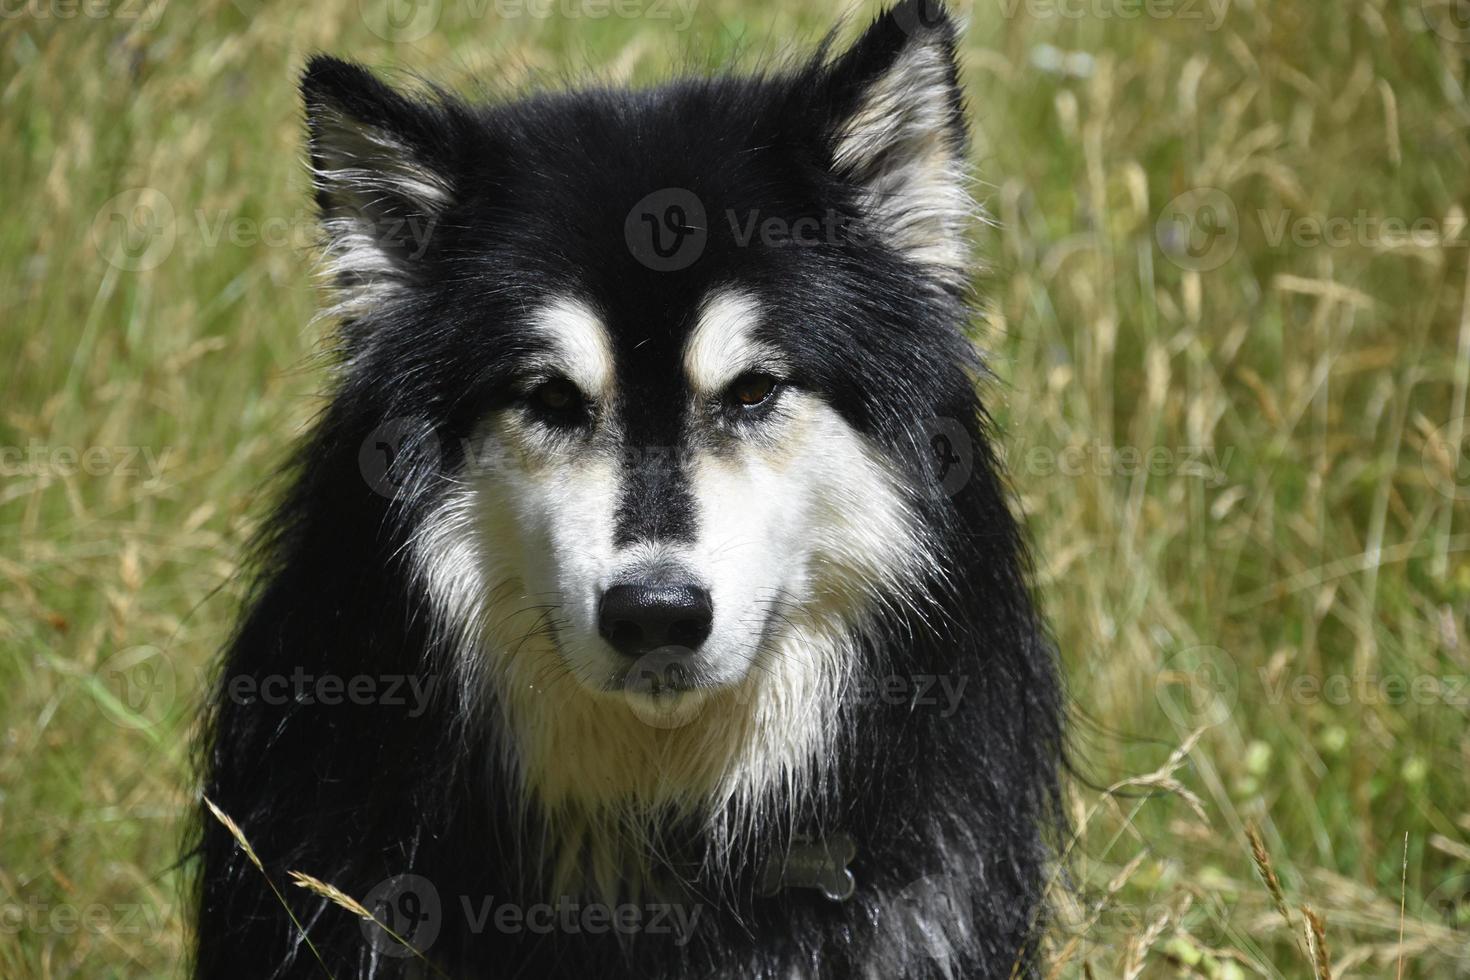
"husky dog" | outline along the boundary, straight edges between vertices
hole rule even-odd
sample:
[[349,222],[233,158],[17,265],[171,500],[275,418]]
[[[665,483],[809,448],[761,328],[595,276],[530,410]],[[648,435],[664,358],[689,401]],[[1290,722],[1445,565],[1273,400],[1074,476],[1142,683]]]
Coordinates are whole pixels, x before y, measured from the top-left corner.
[[1029,594],[1024,539],[1012,516],[977,394],[983,364],[968,336],[967,141],[952,19],[933,2],[907,0],[880,16],[852,47],[752,76],[682,79],[647,89],[589,88],[476,105],[437,89],[401,92],[357,65],[316,56],[302,75],[310,157],[341,325],[333,387],[259,544],[248,608],[227,651],[205,731],[194,971],[198,977],[853,978],[1026,976],[1034,971],[1058,811],[1062,702],[1054,656]]

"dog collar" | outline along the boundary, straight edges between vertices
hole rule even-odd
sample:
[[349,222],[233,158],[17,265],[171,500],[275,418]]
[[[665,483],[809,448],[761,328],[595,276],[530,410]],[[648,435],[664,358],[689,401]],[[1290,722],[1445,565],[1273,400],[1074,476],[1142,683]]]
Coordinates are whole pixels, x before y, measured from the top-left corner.
[[855,892],[856,880],[848,865],[856,856],[857,848],[855,840],[845,832],[839,831],[826,837],[796,836],[785,854],[773,854],[767,860],[761,876],[761,895],[771,896],[786,888],[816,888],[827,899],[834,902],[847,901]]

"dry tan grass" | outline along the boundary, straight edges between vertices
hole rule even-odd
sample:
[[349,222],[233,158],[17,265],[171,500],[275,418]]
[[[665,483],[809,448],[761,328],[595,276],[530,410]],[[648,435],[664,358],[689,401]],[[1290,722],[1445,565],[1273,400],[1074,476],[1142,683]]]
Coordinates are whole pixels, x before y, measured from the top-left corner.
[[[996,226],[978,232],[994,269],[979,281],[1012,480],[1038,540],[1039,580],[1068,669],[1082,770],[1101,789],[1071,788],[1078,833],[1048,950],[1055,977],[1449,977],[1470,975],[1470,698],[1467,626],[1470,474],[1463,452],[1470,406],[1467,51],[1452,0],[1233,0],[1214,24],[1207,2],[1126,20],[1110,0],[972,0],[964,58],[976,127],[976,163]],[[606,78],[651,79],[677,64],[756,58],[826,28],[829,5],[704,0],[687,34],[657,20],[496,19],[492,6],[445,0],[437,30],[410,44],[377,37],[355,0],[305,5],[207,0],[163,6],[158,20],[14,17],[0,19],[0,158],[11,216],[0,228],[0,446],[28,453],[0,474],[0,950],[0,977],[163,976],[180,962],[186,935],[173,856],[190,799],[187,745],[202,674],[240,595],[231,572],[261,506],[257,489],[316,405],[309,215],[292,76],[313,48],[503,87],[595,69]],[[135,263],[113,264],[117,218],[160,196],[174,213]],[[1206,244],[1202,204],[1229,205],[1238,240],[1220,263],[1182,250],[1171,206]],[[154,457],[77,469],[57,451],[147,447]],[[1419,240],[1384,234],[1387,220],[1429,225]],[[1394,679],[1441,685],[1423,696],[1393,697]],[[1129,451],[1158,454],[1158,467],[1118,471]],[[1310,240],[1345,223],[1343,240]]]

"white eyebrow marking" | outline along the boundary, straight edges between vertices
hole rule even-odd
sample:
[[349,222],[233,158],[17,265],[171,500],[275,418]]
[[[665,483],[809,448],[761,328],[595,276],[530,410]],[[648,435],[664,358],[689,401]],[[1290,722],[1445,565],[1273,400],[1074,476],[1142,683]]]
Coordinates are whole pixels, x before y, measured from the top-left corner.
[[712,294],[703,304],[684,352],[684,366],[690,382],[696,393],[708,394],[720,391],[743,372],[755,368],[779,368],[783,363],[778,352],[756,340],[751,334],[763,315],[759,303],[751,293],[736,289],[727,289]]
[[587,395],[605,397],[612,387],[614,372],[614,359],[609,335],[602,320],[592,308],[580,300],[567,296],[558,296],[534,313],[531,321],[532,329],[549,342],[552,348],[544,367],[563,373]]

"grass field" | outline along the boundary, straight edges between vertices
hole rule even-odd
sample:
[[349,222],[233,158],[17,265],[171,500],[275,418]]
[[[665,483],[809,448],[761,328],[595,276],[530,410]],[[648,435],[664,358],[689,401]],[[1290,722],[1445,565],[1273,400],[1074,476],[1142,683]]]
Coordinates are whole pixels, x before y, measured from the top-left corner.
[[[975,0],[956,4],[970,25],[962,56],[975,126],[977,191],[997,222],[976,232],[991,267],[978,277],[1012,479],[1037,541],[1041,581],[1077,711],[1075,889],[1061,890],[1050,960],[1057,977],[1470,977],[1470,456],[1470,279],[1469,16],[1459,0]],[[313,49],[491,90],[585,76],[648,82],[681,67],[765,59],[814,40],[843,11],[849,35],[873,9],[759,0],[464,0],[417,3],[114,0],[80,5],[8,3],[0,20],[0,393],[0,977],[176,976],[187,938],[176,849],[190,797],[189,738],[202,682],[241,592],[231,573],[263,502],[258,488],[315,408],[322,375],[311,221],[293,76]]]

